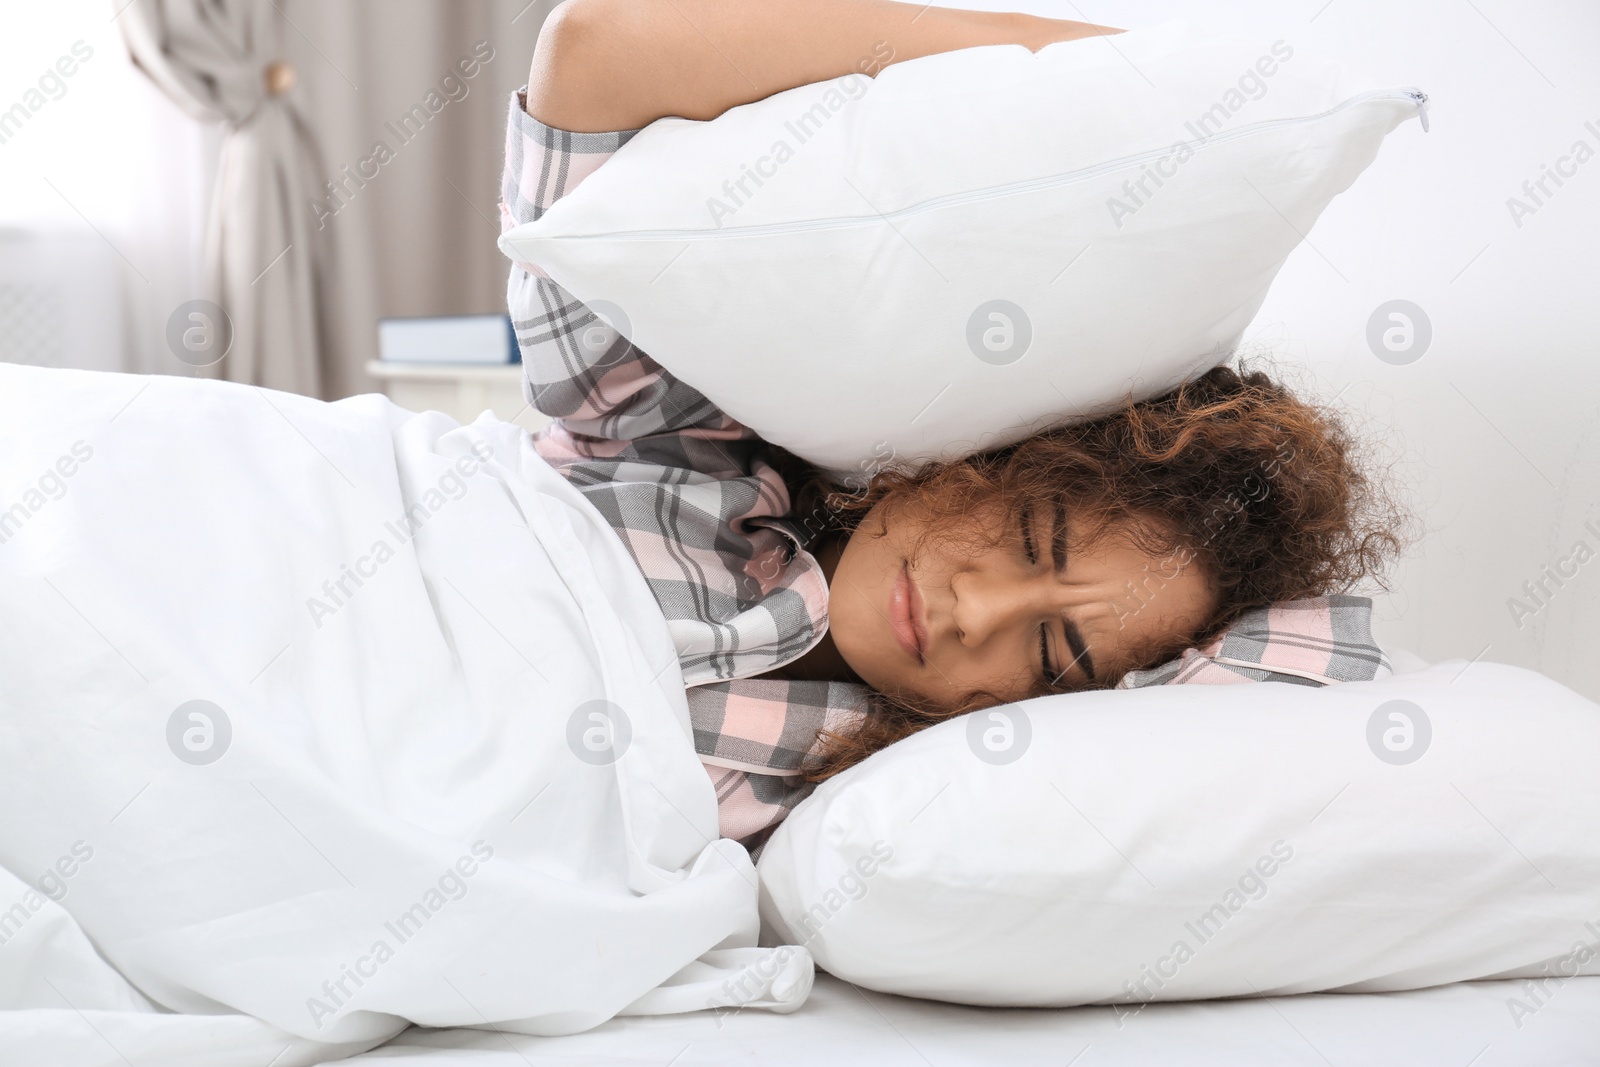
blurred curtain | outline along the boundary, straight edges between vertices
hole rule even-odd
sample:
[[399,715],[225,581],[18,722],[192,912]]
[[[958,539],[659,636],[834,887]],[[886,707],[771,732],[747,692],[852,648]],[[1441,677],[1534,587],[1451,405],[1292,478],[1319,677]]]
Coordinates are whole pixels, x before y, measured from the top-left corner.
[[378,388],[363,367],[375,356],[379,317],[504,311],[505,262],[495,244],[507,96],[524,81],[538,31],[554,0],[136,0],[118,19],[135,60],[158,85],[199,119],[221,119],[229,127],[219,171],[206,263],[217,297],[234,321],[233,350],[211,371],[225,377],[332,399]]
[[278,14],[271,0],[112,0],[125,41],[135,64],[177,104],[199,121],[222,121],[226,126],[206,238],[205,282],[209,297],[224,308],[232,322],[232,344],[224,359],[204,371],[233,380],[313,395],[326,392],[325,297],[326,250],[313,243],[302,206],[316,186],[316,147],[288,95],[293,83],[293,70],[275,58]]

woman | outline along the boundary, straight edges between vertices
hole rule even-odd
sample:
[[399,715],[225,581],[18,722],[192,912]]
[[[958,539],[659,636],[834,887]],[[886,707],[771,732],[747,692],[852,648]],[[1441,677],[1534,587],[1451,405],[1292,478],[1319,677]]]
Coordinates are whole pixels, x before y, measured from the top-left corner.
[[[700,755],[717,788],[722,833],[754,848],[816,783],[896,740],[953,714],[1052,692],[1191,679],[1192,670],[1138,674],[1197,644],[1212,647],[1248,612],[1299,600],[1312,622],[1300,647],[1320,640],[1316,669],[1266,669],[1270,655],[1203,681],[1273,678],[1323,684],[1387,671],[1367,629],[1367,601],[1328,596],[1374,574],[1399,546],[1394,515],[1357,467],[1352,441],[1335,419],[1299,401],[1265,375],[1219,367],[1168,395],[1084,425],[1055,429],[1004,450],[917,472],[878,470],[855,492],[834,492],[799,460],[765,443],[609,328],[531,264],[514,265],[507,290],[532,404],[558,420],[536,439],[539,453],[580,488],[613,525],[641,567],[675,635]],[[1018,42],[1030,48],[1118,30],[1083,23],[866,0],[567,0],[543,26],[526,87],[511,101],[502,218],[506,228],[537,219],[648,123],[669,114],[707,121],[729,108],[791,87],[961,47]]]

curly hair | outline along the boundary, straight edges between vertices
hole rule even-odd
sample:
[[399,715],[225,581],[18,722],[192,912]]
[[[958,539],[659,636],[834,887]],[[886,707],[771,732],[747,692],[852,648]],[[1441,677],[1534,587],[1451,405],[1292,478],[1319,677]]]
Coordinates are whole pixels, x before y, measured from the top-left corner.
[[[886,501],[914,501],[932,517],[922,536],[948,536],[973,524],[944,523],[1000,501],[1009,510],[1032,508],[1061,520],[1070,509],[1079,548],[1108,536],[1120,537],[1157,559],[1199,566],[1216,595],[1216,609],[1199,633],[1177,635],[1142,650],[1133,667],[1153,666],[1214,638],[1246,612],[1275,602],[1346,592],[1369,579],[1386,589],[1383,570],[1405,548],[1409,516],[1395,501],[1387,481],[1368,472],[1358,440],[1334,412],[1300,399],[1266,373],[1223,365],[1191,379],[1162,396],[1126,404],[1110,414],[1048,428],[1013,445],[914,470],[895,465],[843,489],[795,457],[775,447],[769,459],[793,489],[791,514],[822,535],[849,535],[875,506]],[[827,732],[803,776],[814,783],[830,777],[905,736],[985,704],[972,697],[952,710],[872,691],[862,721],[847,734]],[[1121,674],[1097,681],[1096,688],[1114,687]]]

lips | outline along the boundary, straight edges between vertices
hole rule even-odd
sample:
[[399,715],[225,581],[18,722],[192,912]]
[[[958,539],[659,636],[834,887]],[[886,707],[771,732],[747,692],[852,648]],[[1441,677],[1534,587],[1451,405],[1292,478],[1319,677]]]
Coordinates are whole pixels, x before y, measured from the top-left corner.
[[897,641],[906,652],[920,664],[925,663],[925,651],[927,644],[926,627],[922,621],[923,607],[920,593],[910,575],[908,562],[897,577],[891,592],[889,616],[892,630]]

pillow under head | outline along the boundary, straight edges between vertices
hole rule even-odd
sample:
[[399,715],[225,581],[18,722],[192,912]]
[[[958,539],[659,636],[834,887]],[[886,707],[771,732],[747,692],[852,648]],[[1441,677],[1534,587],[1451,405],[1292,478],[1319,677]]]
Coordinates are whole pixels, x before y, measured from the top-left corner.
[[829,973],[875,990],[975,1004],[1057,1006],[1109,1002],[1129,1013],[1148,1001],[1340,990],[1398,990],[1498,976],[1600,972],[1600,706],[1536,672],[1495,663],[1452,661],[1382,679],[1317,688],[1279,683],[1162,686],[1058,695],[973,713],[914,734],[822,784],[774,831],[759,860],[764,943],[804,945]]

